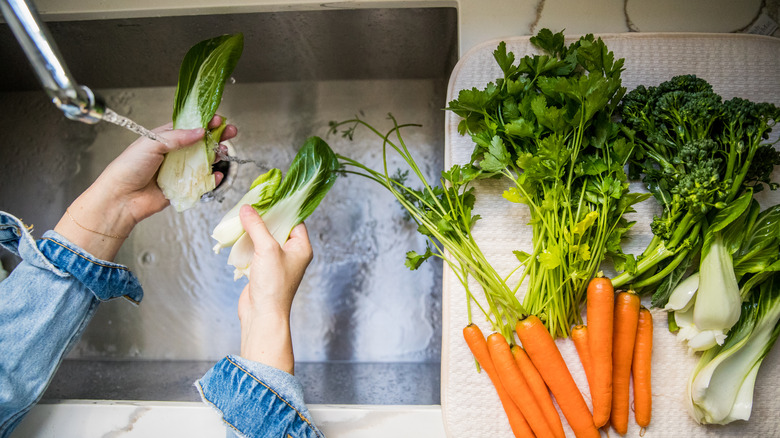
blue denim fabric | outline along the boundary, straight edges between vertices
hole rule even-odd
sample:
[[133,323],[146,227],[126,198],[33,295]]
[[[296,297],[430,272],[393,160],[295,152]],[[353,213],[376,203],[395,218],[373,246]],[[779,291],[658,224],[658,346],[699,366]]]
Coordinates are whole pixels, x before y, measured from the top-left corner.
[[40,398],[65,354],[74,346],[96,309],[99,301],[121,296],[125,296],[135,303],[143,297],[141,287],[134,275],[124,266],[96,259],[55,232],[49,231],[36,243],[22,222],[8,213],[0,212],[0,245],[19,256],[23,260],[0,285],[0,438],[6,438],[29,410]]
[[224,420],[237,436],[255,438],[323,438],[324,436],[314,424],[303,400],[303,389],[297,378],[281,370],[235,356],[227,356],[206,373],[196,384],[204,401],[221,411]]

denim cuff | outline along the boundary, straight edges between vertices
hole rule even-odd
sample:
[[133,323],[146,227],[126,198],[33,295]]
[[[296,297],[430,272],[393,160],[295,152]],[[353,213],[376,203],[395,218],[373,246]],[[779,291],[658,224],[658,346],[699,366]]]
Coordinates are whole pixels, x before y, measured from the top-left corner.
[[25,226],[20,220],[5,212],[0,212],[0,245],[19,256],[30,264],[50,271],[61,277],[72,276],[86,286],[98,300],[104,301],[123,296],[135,303],[141,302],[143,291],[137,278],[126,266],[98,259],[72,243],[55,231],[48,231],[36,243]]
[[260,363],[233,356],[228,356],[218,362],[195,384],[205,402],[211,405],[221,412],[224,421],[241,436],[252,437],[325,437],[313,423],[303,400],[303,389],[297,378],[283,371]]
[[27,243],[34,246],[34,240],[29,233],[27,226],[25,226],[21,220],[10,214],[2,211],[0,211],[0,245],[17,256],[20,256],[19,248],[21,240],[26,240]]

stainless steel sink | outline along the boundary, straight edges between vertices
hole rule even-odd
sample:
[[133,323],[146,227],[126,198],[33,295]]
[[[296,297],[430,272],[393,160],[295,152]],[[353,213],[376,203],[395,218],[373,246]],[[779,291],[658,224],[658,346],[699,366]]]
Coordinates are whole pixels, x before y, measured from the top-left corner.
[[[179,63],[188,48],[200,40],[223,33],[244,32],[245,49],[219,111],[240,129],[234,143],[237,156],[258,162],[233,167],[213,198],[179,215],[170,208],[137,226],[117,257],[140,277],[146,295],[138,308],[122,299],[103,304],[78,344],[63,363],[43,399],[199,400],[191,383],[225,354],[238,354],[240,331],[235,306],[244,281],[233,282],[225,253],[214,255],[209,232],[259,173],[272,166],[286,170],[298,147],[311,135],[321,136],[338,152],[379,167],[381,144],[363,131],[353,142],[327,135],[328,121],[360,116],[382,128],[389,128],[388,112],[403,122],[421,123],[423,128],[410,128],[405,137],[430,178],[436,179],[443,166],[443,122],[447,79],[457,57],[456,11],[452,8],[311,11],[61,22],[47,23],[76,80],[103,95],[108,107],[150,128],[169,122]],[[390,195],[364,178],[342,177],[307,223],[315,254],[294,303],[292,324],[297,375],[303,380],[308,403],[381,404],[438,404],[441,343],[441,264],[429,263],[413,273],[404,267],[405,251],[424,249],[424,242]],[[36,238],[55,225],[67,206],[135,136],[106,122],[91,126],[68,120],[46,99],[6,25],[0,26],[0,56],[8,68],[0,69],[0,115],[6,126],[0,133],[0,208],[34,224]],[[9,253],[0,255],[6,268],[17,263]]]

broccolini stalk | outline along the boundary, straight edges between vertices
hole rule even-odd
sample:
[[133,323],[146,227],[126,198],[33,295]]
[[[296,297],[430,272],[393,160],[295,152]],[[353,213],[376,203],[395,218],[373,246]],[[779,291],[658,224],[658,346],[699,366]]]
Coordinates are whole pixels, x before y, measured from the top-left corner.
[[[243,48],[243,34],[221,36],[203,41],[192,47],[185,56],[181,65],[175,99],[173,117],[173,129],[186,129],[205,128],[214,116],[221,101],[225,83],[234,69]],[[203,194],[215,189],[215,179],[211,167],[215,158],[215,149],[225,125],[224,121],[218,132],[207,133],[201,141],[189,147],[170,152],[166,155],[159,172],[157,182],[163,193],[177,211],[181,212],[194,206]]]
[[707,81],[692,75],[676,76],[656,87],[640,86],[626,94],[621,104],[622,121],[632,135],[637,146],[631,158],[630,168],[633,177],[643,173],[646,186],[663,208],[662,216],[654,218],[651,227],[655,237],[635,263],[626,265],[626,270],[612,280],[616,287],[630,284],[636,290],[654,290],[653,305],[663,306],[671,292],[699,253],[707,227],[715,225],[715,216],[748,191],[757,192],[765,185],[775,190],[778,185],[769,181],[773,168],[780,163],[780,153],[766,140],[780,116],[780,108],[766,103],[754,103],[737,97],[724,102]]
[[623,217],[633,211],[632,206],[649,195],[630,193],[624,168],[634,144],[612,120],[613,113],[625,91],[620,78],[624,59],[615,59],[602,40],[588,35],[566,47],[562,33],[554,34],[545,28],[531,40],[544,54],[523,57],[516,64],[514,54],[507,51],[503,41],[493,53],[504,75],[483,89],[461,90],[456,100],[450,102],[447,109],[462,117],[458,132],[470,135],[475,144],[471,164],[482,178],[501,176],[512,184],[503,195],[507,200],[528,205],[533,236],[531,252],[515,252],[524,268],[521,281],[529,280],[523,304],[530,313],[539,315],[553,336],[567,336],[571,327],[580,322],[587,283],[598,271],[602,261],[609,255],[621,265],[626,259],[620,248],[622,237],[633,224]]
[[[418,226],[418,231],[429,240],[423,255],[411,250],[407,254],[406,266],[414,270],[431,257],[440,258],[450,267],[466,291],[468,306],[468,322],[472,323],[472,304],[476,304],[496,331],[500,332],[510,342],[514,342],[513,331],[516,323],[520,317],[528,315],[505,280],[489,263],[474,238],[471,229],[480,217],[472,212],[475,199],[471,183],[477,175],[471,168],[457,165],[442,173],[440,185],[433,185],[428,182],[402,138],[401,129],[410,125],[399,125],[391,114],[393,128],[384,134],[361,119],[354,119],[331,124],[331,132],[336,133],[339,127],[349,125],[342,135],[351,139],[354,131],[358,126],[365,126],[383,141],[383,169],[376,170],[347,157],[339,156],[346,172],[363,176],[385,187],[397,200]],[[391,175],[388,170],[388,149],[393,149],[405,162],[409,169]],[[469,285],[470,276],[482,287],[487,304],[486,309],[477,301]],[[422,182],[422,189],[415,189],[405,185],[409,170]]]

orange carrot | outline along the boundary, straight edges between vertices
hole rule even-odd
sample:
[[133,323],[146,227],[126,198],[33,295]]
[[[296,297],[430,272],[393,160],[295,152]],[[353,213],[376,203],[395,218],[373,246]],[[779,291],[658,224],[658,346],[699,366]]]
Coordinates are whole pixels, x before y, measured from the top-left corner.
[[535,399],[527,382],[516,363],[510,349],[509,345],[503,335],[499,333],[493,333],[487,337],[488,350],[499,378],[512,399],[520,409],[534,433],[539,437],[552,437],[553,433],[546,420],[539,405]]
[[609,278],[603,277],[595,277],[589,283],[587,290],[587,320],[593,377],[593,384],[590,388],[593,407],[593,417],[594,425],[599,428],[605,425],[610,417],[612,393],[612,365],[614,302],[614,289]]
[[640,299],[634,292],[619,292],[616,297],[614,315],[613,348],[613,392],[610,419],[612,426],[619,434],[624,435],[627,431],[629,406],[631,366],[639,316]]
[[632,371],[634,394],[634,413],[636,422],[640,427],[644,428],[648,426],[651,419],[652,399],[651,390],[651,363],[653,336],[653,325],[652,316],[649,310],[645,307],[641,307],[639,313],[636,339],[633,352]]
[[535,436],[520,410],[511,398],[498,377],[489,353],[485,337],[477,325],[472,323],[467,326],[463,329],[463,336],[473,355],[490,379],[496,390],[508,419],[511,428],[515,437],[533,437]]
[[598,430],[593,423],[591,414],[555,342],[540,320],[536,316],[530,315],[516,324],[516,332],[526,352],[550,389],[569,424],[578,438],[587,437],[600,437]]
[[589,341],[588,327],[585,325],[576,325],[571,332],[571,336],[587,378],[589,388],[592,394],[593,388],[593,375],[591,355]]
[[552,430],[555,438],[564,438],[565,434],[559,414],[554,405],[548,389],[541,375],[523,349],[517,345],[511,346],[511,351],[520,370],[530,387],[535,399],[541,408],[548,424]]

